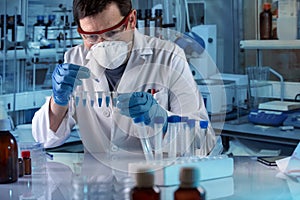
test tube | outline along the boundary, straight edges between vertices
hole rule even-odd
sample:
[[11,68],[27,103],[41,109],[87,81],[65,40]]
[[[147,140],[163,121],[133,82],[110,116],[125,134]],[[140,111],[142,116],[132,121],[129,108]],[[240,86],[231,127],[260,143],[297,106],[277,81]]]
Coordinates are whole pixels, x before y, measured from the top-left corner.
[[168,157],[172,159],[174,159],[176,158],[177,150],[177,140],[178,124],[181,120],[180,116],[174,115],[169,117],[168,118],[168,126],[169,142]]
[[186,156],[195,156],[195,121],[194,119],[191,119],[187,120],[186,139],[186,144],[188,148],[187,149]]
[[134,123],[138,126],[136,126],[138,135],[140,140],[145,157],[147,161],[150,161],[154,159],[154,158],[153,154],[152,149],[149,138],[147,134],[147,132],[144,124],[144,120],[145,120],[143,115],[140,116],[134,119]]
[[178,146],[180,147],[179,150],[179,154],[180,156],[184,156],[187,148],[188,146],[186,144],[186,123],[188,119],[188,117],[184,116],[183,117],[182,115],[181,120],[179,124],[179,132],[178,130],[179,137],[178,137],[180,145]]
[[208,121],[201,121],[199,122],[200,128],[201,130],[204,135],[204,142],[203,140],[201,147],[200,145],[201,150],[202,148],[205,153],[206,151],[207,145],[207,141],[206,139],[207,135]]
[[155,160],[162,160],[163,157],[162,146],[163,129],[164,123],[164,118],[160,116],[154,118],[154,142],[155,148],[154,146],[155,152]]

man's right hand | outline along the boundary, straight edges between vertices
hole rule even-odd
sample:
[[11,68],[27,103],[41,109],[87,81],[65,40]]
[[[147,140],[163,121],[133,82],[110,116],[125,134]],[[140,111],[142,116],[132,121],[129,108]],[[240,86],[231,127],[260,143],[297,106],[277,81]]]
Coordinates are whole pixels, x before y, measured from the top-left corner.
[[89,69],[85,67],[72,64],[69,64],[66,63],[62,64],[58,64],[54,70],[52,77],[53,98],[55,103],[61,106],[65,106],[67,105],[70,98],[70,96],[76,86],[81,85],[82,83],[81,79],[89,78],[90,76],[90,71]]

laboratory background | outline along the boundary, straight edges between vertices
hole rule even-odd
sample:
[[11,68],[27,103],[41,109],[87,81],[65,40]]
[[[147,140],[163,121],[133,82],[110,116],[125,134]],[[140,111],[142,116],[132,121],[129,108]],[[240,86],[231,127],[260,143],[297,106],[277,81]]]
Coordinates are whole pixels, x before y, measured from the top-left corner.
[[[299,199],[299,150],[297,146],[300,139],[300,0],[136,0],[132,0],[133,8],[137,10],[137,29],[146,34],[155,37],[155,21],[160,20],[160,27],[164,31],[160,38],[175,42],[180,37],[188,37],[203,47],[205,54],[190,58],[186,49],[194,44],[187,41],[177,44],[185,50],[190,68],[202,96],[213,127],[217,135],[217,144],[207,161],[207,165],[199,158],[192,161],[182,160],[171,167],[161,170],[165,178],[159,178],[155,174],[156,185],[164,185],[161,194],[161,199],[170,199],[179,181],[167,178],[179,174],[179,168],[186,164],[200,169],[200,184],[206,189],[206,199],[253,199],[248,196],[263,199]],[[82,43],[72,12],[72,1],[64,0],[0,0],[0,109],[7,113],[12,126],[12,132],[18,142],[35,144],[31,134],[31,121],[35,113],[52,94],[51,75],[56,65],[63,62],[64,53],[70,48]],[[63,146],[52,149],[32,146],[46,155],[48,174],[54,180],[38,182],[32,173],[32,185],[28,186],[26,177],[19,177],[19,181],[8,186],[0,185],[0,199],[20,199],[25,198],[27,194],[42,196],[46,199],[70,199],[68,195],[73,195],[73,199],[90,199],[82,197],[87,194],[80,190],[83,185],[92,188],[87,179],[82,179],[77,173],[85,167],[87,172],[86,177],[99,176],[107,171],[107,166],[100,166],[93,158],[82,156],[83,149],[77,129]],[[105,182],[93,179],[92,183],[98,187],[98,193],[88,194],[93,195],[107,194],[103,186],[110,182],[115,194],[122,195],[132,182],[126,178],[114,179],[110,178]],[[277,156],[280,162],[258,161],[258,158]],[[59,172],[55,174],[56,169],[64,169],[66,165],[71,169],[66,173]],[[134,170],[143,163],[130,163],[129,168]],[[61,176],[73,180],[66,184]],[[62,185],[66,188],[66,194],[58,187]],[[64,166],[55,167],[54,163],[64,163]],[[110,199],[127,199],[114,196]],[[200,68],[204,65],[213,65],[207,68]],[[90,160],[92,164],[85,164],[85,160]],[[295,170],[294,174],[286,169]],[[122,192],[117,191],[122,187]]]

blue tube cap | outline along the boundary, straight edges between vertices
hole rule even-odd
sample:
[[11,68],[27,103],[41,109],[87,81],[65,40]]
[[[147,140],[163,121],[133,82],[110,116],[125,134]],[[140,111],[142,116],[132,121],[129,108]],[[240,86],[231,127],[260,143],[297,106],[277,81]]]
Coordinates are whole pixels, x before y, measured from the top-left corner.
[[200,127],[204,129],[206,129],[208,126],[208,121],[200,121]]
[[141,115],[135,118],[134,119],[134,123],[138,123],[146,121],[145,120],[143,115]]
[[181,117],[176,115],[173,115],[168,117],[168,122],[170,123],[174,123],[181,122]]

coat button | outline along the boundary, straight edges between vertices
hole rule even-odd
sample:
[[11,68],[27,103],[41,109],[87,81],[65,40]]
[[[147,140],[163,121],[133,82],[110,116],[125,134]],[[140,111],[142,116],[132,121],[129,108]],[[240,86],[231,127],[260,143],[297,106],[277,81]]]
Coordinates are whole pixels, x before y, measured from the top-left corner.
[[110,111],[108,109],[103,111],[103,115],[106,117],[110,117]]

